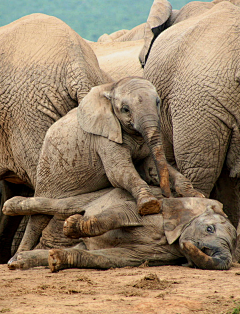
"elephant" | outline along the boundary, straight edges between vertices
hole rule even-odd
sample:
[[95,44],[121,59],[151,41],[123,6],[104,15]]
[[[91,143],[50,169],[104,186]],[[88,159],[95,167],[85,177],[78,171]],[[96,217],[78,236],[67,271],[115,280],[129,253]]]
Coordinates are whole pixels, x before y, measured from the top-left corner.
[[[150,173],[153,168],[151,161],[155,162],[155,168],[158,178],[154,183],[158,182],[165,197],[171,196],[170,181],[173,189],[181,196],[203,197],[203,194],[194,189],[189,181],[166,162],[161,140],[158,110],[159,105],[158,101],[159,97],[154,86],[147,80],[140,77],[127,77],[117,82],[109,83],[93,87],[80,103],[78,107],[72,110],[52,125],[47,132],[42,147],[37,168],[37,179],[34,197],[42,197],[54,199],[74,197],[74,196],[97,191],[110,186],[120,187],[130,192],[136,201],[138,210],[141,215],[158,213],[160,209],[159,201],[153,196],[147,182],[151,175],[146,175],[146,181],[141,177],[136,168],[139,164],[140,172]],[[17,253],[34,249],[43,230],[47,225],[53,216],[47,215],[36,215],[31,216]],[[22,202],[22,198],[16,197],[4,203],[3,210],[5,214],[6,207],[10,207]],[[16,259],[15,255],[12,260]]]
[[[190,180],[195,188],[206,196],[217,199],[223,203],[224,209],[240,235],[240,180],[240,109],[239,105],[240,99],[239,73],[238,36],[240,24],[239,18],[240,10],[238,1],[214,1],[213,3],[204,5],[204,13],[197,12],[197,3],[187,6],[186,13],[189,6],[195,7],[196,11],[191,17],[184,19],[161,32],[155,40],[152,46],[146,63],[144,67],[144,77],[152,82],[156,88],[161,100],[160,111],[161,128],[165,153],[168,162],[173,165],[186,177]],[[239,246],[235,257],[240,261]],[[184,7],[180,11],[184,18]]]
[[[140,216],[133,196],[128,192],[120,188],[108,188],[94,192],[67,198],[55,199],[40,197],[22,199],[19,203],[8,200],[4,211],[9,214],[29,214],[42,213],[62,217],[62,228],[65,215],[74,214],[65,220],[63,230],[61,227],[56,233],[56,224],[52,222],[44,232],[38,246],[34,250],[20,252],[16,260],[8,264],[9,269],[26,269],[38,266],[49,266],[52,273],[67,268],[96,268],[105,269],[119,267],[147,265],[154,266],[183,264],[204,269],[229,269],[232,264],[232,256],[236,242],[236,230],[227,218],[222,209],[222,204],[215,200],[195,197],[163,198],[159,187],[151,186],[151,191],[159,201],[161,207],[160,212],[152,215]],[[79,242],[75,247],[66,247],[66,239]],[[63,231],[66,236],[65,248],[59,247],[59,236],[62,242],[64,238]],[[88,199],[88,203],[82,204]]]
[[[142,37],[144,40],[144,44],[142,49],[139,55],[139,60],[143,68],[147,61],[148,56],[151,50],[153,44],[156,39],[163,31],[176,24],[187,19],[198,16],[206,12],[217,4],[224,1],[228,1],[237,6],[240,6],[240,0],[215,0],[211,2],[192,1],[188,3],[183,7],[179,10],[172,10],[172,7],[169,1],[165,0],[154,0],[146,23],[141,26],[144,27],[144,36]],[[143,34],[139,27],[138,34]],[[124,36],[120,36],[117,40],[122,37],[124,38]],[[128,31],[134,34],[134,32]]]
[[[54,17],[41,14],[32,14],[0,28],[0,71],[1,75],[0,90],[1,119],[0,124],[0,179],[8,184],[7,190],[9,193],[4,200],[23,191],[25,186],[30,189],[29,194],[34,193],[36,181],[36,171],[41,147],[47,130],[52,124],[76,106],[93,86],[113,81],[106,73],[100,69],[97,59],[89,44],[67,25],[62,21]],[[7,217],[0,213],[0,262],[4,264],[10,257],[10,246],[5,243],[11,243],[11,238],[19,222],[14,220],[20,217]]]
[[143,24],[138,25],[130,30],[122,29],[110,34],[111,35],[105,34],[101,35],[98,39],[97,42],[102,42],[100,43],[109,42],[120,42],[133,41],[137,41],[143,39],[145,35],[145,31],[146,23],[141,23]]
[[130,76],[143,76],[143,69],[139,61],[139,54],[142,49],[144,42],[143,38],[138,40],[130,41],[121,42],[123,41],[115,42],[93,42],[89,43],[95,54],[96,55],[101,69],[110,75],[113,80],[116,81],[120,80],[122,78]]

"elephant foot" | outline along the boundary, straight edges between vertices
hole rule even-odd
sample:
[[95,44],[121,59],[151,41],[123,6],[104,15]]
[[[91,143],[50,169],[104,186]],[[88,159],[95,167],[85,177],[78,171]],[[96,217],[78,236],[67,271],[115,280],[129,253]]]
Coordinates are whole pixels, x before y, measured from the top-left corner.
[[[21,261],[20,253],[16,253],[8,262],[7,265],[10,270],[21,269],[22,264]],[[18,258],[19,255],[19,260]]]
[[138,199],[137,205],[139,214],[141,215],[156,214],[160,213],[160,207],[161,207],[160,203],[155,197],[151,196],[149,197],[144,197],[139,200]]
[[66,236],[74,239],[84,237],[88,237],[96,235],[94,232],[94,225],[96,222],[96,218],[94,217],[87,219],[83,217],[83,216],[79,214],[74,214],[76,215],[71,216],[65,220],[63,228],[63,232]]
[[25,197],[17,196],[10,199],[5,202],[3,208],[2,207],[2,212],[6,215],[14,216],[16,215],[20,215],[22,210],[22,202],[26,200],[26,198]]
[[11,270],[17,270],[15,269],[25,270],[33,267],[42,266],[48,266],[48,251],[46,250],[34,250],[30,251],[23,251],[15,254],[8,262],[8,268]]
[[196,197],[205,198],[205,196],[200,192],[193,188],[192,184],[185,178],[180,178],[179,182],[175,183],[175,191],[177,192],[178,196],[185,197]]
[[53,249],[49,251],[48,260],[48,264],[51,271],[52,272],[57,272],[62,269],[68,268],[68,255],[66,251],[59,249]]

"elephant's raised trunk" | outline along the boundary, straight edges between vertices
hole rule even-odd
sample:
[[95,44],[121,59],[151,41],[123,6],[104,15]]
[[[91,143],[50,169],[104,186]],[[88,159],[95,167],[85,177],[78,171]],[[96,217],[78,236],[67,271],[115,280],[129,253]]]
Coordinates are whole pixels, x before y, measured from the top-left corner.
[[202,251],[198,248],[192,243],[192,242],[188,241],[182,243],[182,248],[184,252],[196,266],[202,269],[214,270],[226,270],[230,268],[232,263],[232,256],[230,252],[225,251],[220,253],[213,256],[209,256]]
[[149,115],[144,117],[145,118],[139,121],[139,131],[142,135],[149,148],[155,162],[159,179],[161,189],[164,196],[169,197],[171,195],[169,179],[169,175],[166,158],[165,157],[162,141],[161,137],[159,121],[157,121],[155,115]]

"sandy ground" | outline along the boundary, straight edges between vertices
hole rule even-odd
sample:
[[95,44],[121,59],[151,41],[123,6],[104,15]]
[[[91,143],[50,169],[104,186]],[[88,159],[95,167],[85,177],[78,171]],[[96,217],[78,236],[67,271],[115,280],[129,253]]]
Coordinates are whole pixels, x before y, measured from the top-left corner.
[[52,274],[48,268],[40,267],[23,271],[19,270],[9,271],[6,265],[0,265],[0,313],[17,313],[30,314],[41,313],[48,314],[77,313],[92,314],[119,313],[141,314],[145,313],[158,314],[184,314],[193,313],[220,314],[240,314],[240,264],[235,264],[229,271],[209,271],[176,266],[147,267],[100,270],[69,269]]

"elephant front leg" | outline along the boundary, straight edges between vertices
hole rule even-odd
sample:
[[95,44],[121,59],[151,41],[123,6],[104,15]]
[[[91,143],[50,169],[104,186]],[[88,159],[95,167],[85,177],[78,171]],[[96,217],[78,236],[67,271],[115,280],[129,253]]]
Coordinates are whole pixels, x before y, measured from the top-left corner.
[[64,224],[63,231],[66,236],[71,238],[92,237],[102,235],[108,231],[121,228],[132,227],[137,227],[142,226],[141,218],[137,215],[135,201],[129,202],[123,202],[116,207],[111,206],[111,205],[99,214],[94,215],[96,216],[86,217],[78,214],[71,216],[65,220]]
[[141,178],[139,174],[136,170],[132,162],[130,151],[127,147],[112,144],[111,149],[107,148],[107,151],[104,152],[100,150],[99,154],[101,158],[107,176],[109,180],[114,187],[119,187],[125,189],[131,193],[136,200],[139,214],[143,215],[152,214],[156,214],[160,212],[160,205],[158,200],[152,193],[147,183]]
[[140,215],[157,214],[160,212],[160,208],[161,206],[159,201],[152,195],[149,192],[147,188],[142,188],[137,194],[136,198],[137,200],[137,205],[138,211]]
[[87,268],[102,269],[117,268],[129,266],[139,266],[143,261],[139,259],[133,257],[131,251],[123,248],[106,249],[90,251],[87,251],[74,248],[68,249],[53,249],[49,251],[48,263],[51,271],[56,272],[63,269],[72,268]]
[[177,196],[186,197],[197,197],[204,198],[205,196],[200,192],[193,188],[193,186],[190,181],[189,179],[188,179],[178,171],[172,166],[169,164],[168,163],[168,168],[171,182],[172,184],[172,188],[177,194]]

